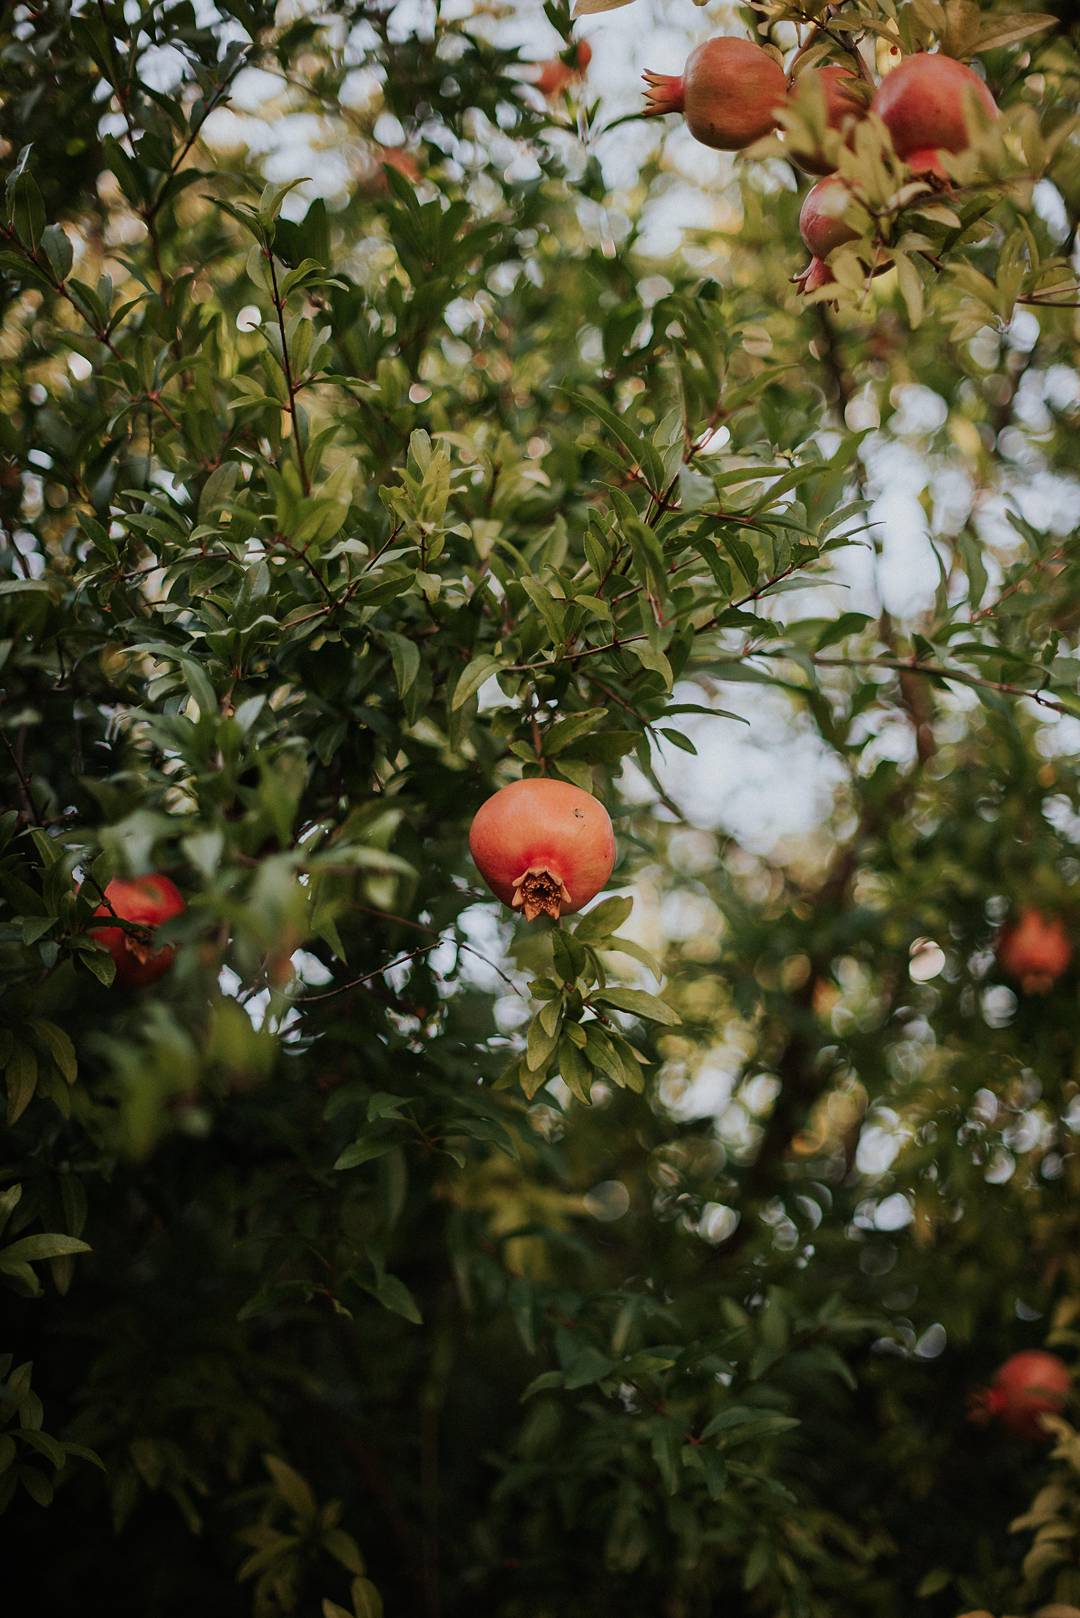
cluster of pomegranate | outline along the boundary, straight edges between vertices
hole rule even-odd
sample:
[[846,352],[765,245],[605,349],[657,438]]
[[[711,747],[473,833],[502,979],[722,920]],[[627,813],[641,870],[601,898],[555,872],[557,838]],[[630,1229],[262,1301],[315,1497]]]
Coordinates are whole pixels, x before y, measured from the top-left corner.
[[[913,177],[949,183],[942,152],[960,153],[972,143],[969,109],[974,100],[990,117],[997,116],[997,106],[985,83],[966,64],[941,54],[919,53],[906,58],[874,88],[851,69],[834,63],[808,69],[791,82],[774,56],[749,40],[719,36],[702,44],[688,57],[682,76],[646,73],[645,116],[681,112],[692,135],[704,144],[720,150],[741,150],[777,129],[781,108],[807,106],[813,95],[824,105],[826,126],[851,142],[853,127],[870,112],[878,116],[888,130],[895,151]],[[807,194],[800,215],[800,232],[812,258],[796,281],[805,293],[834,280],[826,260],[837,247],[861,234],[845,218],[857,192],[835,173],[824,151],[795,151],[795,161],[808,172],[825,175]]]
[[[545,777],[517,780],[486,799],[470,823],[469,846],[474,861],[494,895],[531,921],[543,914],[555,920],[577,912],[603,889],[614,866],[616,849],[611,819],[598,798],[568,782]],[[132,879],[114,878],[104,890],[103,899],[94,912],[90,935],[106,948],[116,964],[116,982],[126,988],[143,988],[159,980],[172,964],[173,947],[154,947],[153,931],[186,910],[184,898],[170,877],[156,872]],[[1046,993],[1068,968],[1074,955],[1072,941],[1062,918],[1025,905],[997,937],[997,956],[1000,967],[1028,993]]]
[[969,1413],[972,1420],[982,1423],[997,1419],[1014,1437],[1033,1442],[1043,1441],[1050,1436],[1043,1420],[1044,1416],[1062,1414],[1071,1391],[1072,1379],[1069,1369],[1059,1357],[1041,1350],[1026,1350],[1011,1356],[998,1370],[988,1388],[977,1391],[971,1398]]

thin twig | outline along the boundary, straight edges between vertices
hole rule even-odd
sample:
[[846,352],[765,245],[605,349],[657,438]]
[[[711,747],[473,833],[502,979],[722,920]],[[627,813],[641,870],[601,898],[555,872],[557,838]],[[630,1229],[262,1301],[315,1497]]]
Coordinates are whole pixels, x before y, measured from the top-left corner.
[[[898,672],[954,681],[972,686],[1026,698],[1045,708],[1067,715],[1071,714],[1070,708],[1043,693],[1011,682],[995,681],[960,670],[950,669],[937,665],[896,658],[857,658],[829,657],[811,653],[811,661],[817,666],[858,667],[874,667]],[[754,655],[778,655],[768,651],[762,650]]]
[[267,247],[264,251],[269,263],[273,301],[276,312],[282,349],[282,365],[288,393],[288,407],[291,419],[299,472],[304,494],[309,496],[311,488],[305,457],[296,402],[297,386],[293,377],[289,355],[284,316],[284,304],[280,295],[273,250]]

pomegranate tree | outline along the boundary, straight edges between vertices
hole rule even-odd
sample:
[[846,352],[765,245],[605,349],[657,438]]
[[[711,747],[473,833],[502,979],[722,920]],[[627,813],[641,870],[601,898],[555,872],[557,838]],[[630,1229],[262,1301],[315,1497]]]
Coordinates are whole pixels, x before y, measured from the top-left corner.
[[1060,1415],[1069,1396],[1072,1380],[1069,1369],[1059,1357],[1041,1350],[1026,1350],[1013,1355],[999,1368],[988,1388],[978,1391],[972,1398],[971,1416],[976,1421],[999,1420],[1015,1437],[1038,1442],[1048,1436],[1043,1420],[1044,1415]]
[[748,40],[718,36],[706,42],[690,53],[682,75],[665,75],[647,71],[644,116],[681,112],[692,135],[701,143],[719,150],[741,150],[771,132],[777,125],[776,113],[785,100],[786,84],[783,68],[773,56]]
[[153,939],[154,929],[184,912],[186,904],[179,890],[168,876],[158,873],[130,879],[115,878],[105,887],[103,901],[94,911],[94,918],[111,916],[132,925],[127,929],[114,924],[90,928],[90,936],[104,946],[114,960],[116,968],[115,982],[125,988],[143,988],[159,980],[171,965],[175,949],[171,946],[155,947]]
[[943,55],[922,52],[905,58],[882,82],[873,96],[872,111],[882,118],[891,135],[895,150],[902,158],[913,152],[925,153],[928,148],[959,152],[971,145],[972,131],[967,110],[972,100],[990,117],[997,117],[998,108],[985,82],[968,65]]
[[605,886],[615,861],[615,845],[610,816],[594,796],[567,782],[545,778],[519,780],[503,788],[485,802],[474,817],[468,838],[471,854],[486,882],[503,902],[523,911],[526,921],[544,913],[554,919],[577,911]]

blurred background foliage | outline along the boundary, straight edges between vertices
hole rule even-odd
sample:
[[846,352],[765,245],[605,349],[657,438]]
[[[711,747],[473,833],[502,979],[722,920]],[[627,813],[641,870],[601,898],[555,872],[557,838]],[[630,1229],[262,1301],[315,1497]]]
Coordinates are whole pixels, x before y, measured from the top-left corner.
[[[750,28],[789,57],[823,6],[647,3],[585,20],[594,66],[548,102],[529,81],[571,36],[564,6],[27,0],[0,22],[0,136],[7,187],[0,227],[0,771],[0,959],[8,1132],[0,1161],[4,1317],[0,1465],[10,1575],[48,1612],[437,1615],[754,1614],[1069,1612],[1080,1603],[1078,1439],[1065,1421],[1041,1449],[966,1423],[966,1398],[1016,1348],[1047,1344],[1072,1361],[1079,1338],[1077,972],[1029,993],[999,968],[994,939],[1022,905],[1077,925],[1080,574],[1077,567],[1076,33],[1067,4],[979,58],[1004,112],[948,207],[924,188],[900,200],[879,141],[849,160],[890,193],[884,225],[899,271],[842,274],[839,307],[794,295],[802,178],[776,137],[738,161],[633,119],[641,67],[676,68],[695,37]],[[470,815],[519,771],[558,774],[601,795],[617,824],[616,898],[578,929],[518,926],[485,895],[466,855]],[[86,926],[106,881],[166,870],[186,894],[171,972],[146,993],[123,992]],[[853,0],[833,9],[876,72],[957,21],[959,7]]]

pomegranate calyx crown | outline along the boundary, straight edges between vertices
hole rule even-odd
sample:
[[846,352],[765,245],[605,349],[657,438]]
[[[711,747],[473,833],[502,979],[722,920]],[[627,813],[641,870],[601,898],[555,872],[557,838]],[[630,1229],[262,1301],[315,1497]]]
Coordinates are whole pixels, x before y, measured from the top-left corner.
[[526,921],[531,921],[541,914],[546,914],[556,921],[560,918],[563,905],[570,905],[571,895],[564,882],[544,866],[528,867],[513,883],[514,893],[511,907],[522,908]]
[[646,70],[642,76],[648,87],[644,92],[646,104],[643,110],[643,116],[658,115],[681,112],[684,107],[684,81],[681,75],[665,75]]

